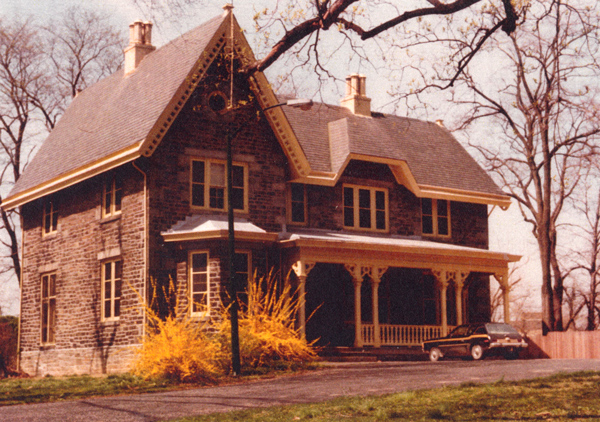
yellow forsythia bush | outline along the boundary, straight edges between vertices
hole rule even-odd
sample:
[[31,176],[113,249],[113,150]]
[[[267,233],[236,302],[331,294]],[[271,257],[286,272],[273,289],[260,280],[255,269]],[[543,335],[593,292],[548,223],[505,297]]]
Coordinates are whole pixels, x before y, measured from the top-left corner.
[[[208,321],[200,323],[190,317],[189,309],[181,311],[177,299],[165,318],[160,318],[150,305],[144,304],[147,319],[145,336],[141,347],[135,350],[136,356],[133,373],[146,378],[165,378],[180,382],[213,382],[219,377],[230,372],[231,352],[231,327],[228,308],[223,306],[220,321],[209,331]],[[261,369],[297,368],[315,360],[316,354],[294,326],[295,316],[301,303],[299,295],[288,286],[278,291],[275,277],[270,277],[250,280],[247,290],[248,303],[239,313],[239,331],[242,372],[255,372]],[[176,290],[171,280],[168,289],[163,289],[163,297],[176,297]],[[156,281],[152,281],[153,298],[157,297]]]
[[[180,382],[212,382],[221,375],[222,348],[207,332],[206,327],[200,325],[189,316],[189,312],[176,312],[179,303],[175,300],[175,306],[168,310],[167,318],[160,318],[154,310],[152,305],[144,305],[147,320],[145,336],[141,347],[135,350],[136,356],[133,373],[146,378],[165,378]],[[162,292],[166,295],[175,295],[176,291],[171,279],[167,291]],[[156,298],[157,285],[152,279],[153,298]]]
[[[275,277],[271,275],[265,278],[255,278],[249,282],[247,290],[248,304],[240,313],[239,320],[240,353],[243,372],[254,371],[260,368],[274,369],[284,367],[297,367],[313,361],[317,358],[315,351],[294,326],[295,316],[301,304],[300,298],[295,290],[293,292],[288,282],[282,291],[278,291]],[[222,338],[230,339],[231,324],[228,314],[223,316],[219,330]]]

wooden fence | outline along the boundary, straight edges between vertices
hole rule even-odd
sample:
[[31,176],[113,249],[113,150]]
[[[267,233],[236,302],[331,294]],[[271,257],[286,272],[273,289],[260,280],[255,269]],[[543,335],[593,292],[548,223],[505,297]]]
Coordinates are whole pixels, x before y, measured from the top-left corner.
[[526,356],[532,358],[572,359],[600,359],[600,331],[569,331],[565,332],[550,332],[544,337],[541,332],[531,333],[527,334],[529,346]]

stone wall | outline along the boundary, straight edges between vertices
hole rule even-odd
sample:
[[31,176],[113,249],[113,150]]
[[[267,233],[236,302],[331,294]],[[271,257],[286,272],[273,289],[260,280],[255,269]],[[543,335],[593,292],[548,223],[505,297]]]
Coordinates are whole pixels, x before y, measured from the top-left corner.
[[[58,361],[70,362],[74,350],[81,350],[82,367],[104,370],[108,361],[111,368],[127,359],[113,357],[113,350],[139,343],[143,330],[144,317],[140,307],[140,297],[145,296],[145,225],[143,176],[128,163],[116,171],[123,180],[122,212],[111,217],[102,218],[101,208],[104,177],[98,177],[68,188],[53,196],[58,212],[57,232],[47,235],[42,234],[43,201],[38,200],[23,206],[24,227],[22,320],[21,331],[21,368],[30,374],[39,375],[64,373],[54,365]],[[123,263],[121,314],[118,321],[101,321],[101,264],[108,259],[120,259]],[[41,344],[41,276],[49,273],[56,273],[56,327],[54,344]]]

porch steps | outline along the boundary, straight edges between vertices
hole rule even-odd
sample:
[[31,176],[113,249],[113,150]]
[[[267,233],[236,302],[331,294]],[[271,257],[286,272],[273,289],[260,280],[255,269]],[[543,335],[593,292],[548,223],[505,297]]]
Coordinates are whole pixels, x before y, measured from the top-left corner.
[[422,352],[420,347],[407,347],[382,347],[378,348],[368,347],[359,348],[347,347],[325,347],[320,349],[318,353],[322,360],[332,362],[366,362],[389,361],[413,361],[428,360],[427,355]]

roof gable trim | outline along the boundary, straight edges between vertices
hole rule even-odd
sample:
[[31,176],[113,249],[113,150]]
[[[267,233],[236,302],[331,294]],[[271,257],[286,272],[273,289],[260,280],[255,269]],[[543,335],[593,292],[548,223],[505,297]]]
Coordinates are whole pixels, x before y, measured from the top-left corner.
[[13,209],[19,206],[63,189],[90,178],[126,163],[134,160],[140,156],[139,150],[142,142],[140,141],[131,146],[101,159],[81,167],[27,190],[21,192],[16,195],[9,198],[2,203],[2,207],[7,210]]

